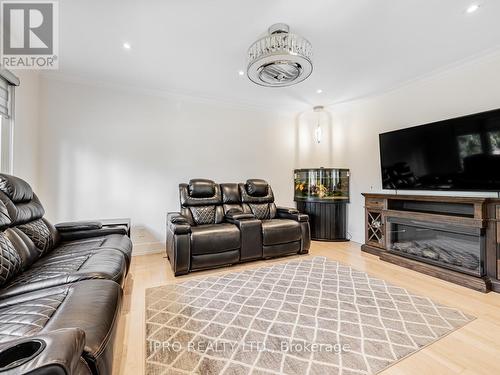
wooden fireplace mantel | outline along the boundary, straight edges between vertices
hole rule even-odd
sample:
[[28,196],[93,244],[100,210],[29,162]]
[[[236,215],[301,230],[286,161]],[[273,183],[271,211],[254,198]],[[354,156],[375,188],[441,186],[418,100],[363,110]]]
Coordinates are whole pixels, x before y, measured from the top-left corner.
[[[500,199],[480,197],[469,197],[389,194],[373,193],[364,193],[365,201],[365,242],[362,246],[363,251],[379,256],[383,260],[483,292],[493,291],[500,292]],[[480,276],[472,275],[452,269],[410,258],[400,255],[389,249],[390,243],[390,226],[387,219],[399,218],[421,222],[438,223],[455,227],[462,227],[474,229],[481,232],[484,243],[483,248],[484,254],[484,273]]]

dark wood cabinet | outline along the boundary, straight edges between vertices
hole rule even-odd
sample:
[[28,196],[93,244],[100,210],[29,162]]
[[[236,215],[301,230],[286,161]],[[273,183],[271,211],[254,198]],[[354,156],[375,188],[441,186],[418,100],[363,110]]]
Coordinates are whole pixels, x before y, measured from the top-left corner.
[[475,197],[424,196],[414,195],[377,194],[365,193],[365,242],[362,246],[362,250],[379,256],[381,260],[386,261],[484,292],[491,290],[500,292],[500,199]]
[[302,213],[308,214],[310,223],[311,237],[313,240],[326,241],[348,241],[347,234],[347,203],[341,202],[322,202],[296,201],[297,209]]
[[[381,249],[385,248],[385,224],[383,211],[385,207],[385,200],[373,197],[375,198],[365,200],[365,207],[366,205],[365,214],[365,234],[366,244],[369,246],[366,250],[377,255]],[[371,247],[375,247],[377,249],[372,249]]]

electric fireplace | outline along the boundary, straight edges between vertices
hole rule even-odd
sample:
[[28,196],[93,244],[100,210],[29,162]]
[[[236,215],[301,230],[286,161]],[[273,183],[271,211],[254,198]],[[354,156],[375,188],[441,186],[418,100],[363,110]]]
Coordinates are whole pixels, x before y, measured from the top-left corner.
[[453,224],[418,220],[395,217],[387,217],[388,227],[388,250],[401,256],[480,277],[485,274],[484,265],[485,251],[484,230],[480,228],[468,227]]

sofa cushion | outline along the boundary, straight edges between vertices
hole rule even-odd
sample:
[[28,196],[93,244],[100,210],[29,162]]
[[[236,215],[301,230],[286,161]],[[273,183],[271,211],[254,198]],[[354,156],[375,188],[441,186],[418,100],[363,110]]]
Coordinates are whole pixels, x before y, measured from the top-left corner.
[[99,250],[103,244],[106,239],[102,237],[100,238],[93,238],[71,241],[63,243],[54,250],[50,255],[72,255],[77,256],[83,254],[92,254]]
[[20,259],[22,272],[13,277],[9,276],[7,283],[0,290],[0,299],[4,299],[9,297],[49,287],[66,284],[89,279],[109,279],[122,284],[129,267],[132,245],[130,240],[127,236],[119,235],[113,235],[65,243],[57,247],[51,252],[39,258],[35,245],[19,228],[9,228],[3,234],[13,246]]
[[14,247],[11,241],[5,236],[4,232],[0,232],[0,285],[4,285],[14,277],[21,271],[22,261],[20,256]]
[[191,238],[191,253],[196,255],[205,254],[217,253],[229,250],[239,249],[240,245],[240,233],[236,225],[225,223],[218,224],[204,225],[192,227]]
[[[85,332],[85,341],[84,358],[93,370],[102,374],[111,373],[112,353],[113,340],[117,318],[120,310],[122,292],[119,285],[109,280],[88,280],[72,284],[44,289],[10,298],[0,301],[0,343],[11,341],[20,337],[25,337],[65,328],[79,328]],[[46,350],[50,350],[49,346]]]
[[239,184],[239,188],[243,205],[242,204],[243,211],[253,213],[255,217],[261,220],[274,219],[276,216],[276,206],[274,202],[274,195],[270,186],[263,180],[248,180],[246,184]]
[[0,230],[2,231],[6,229],[10,226],[12,222],[6,206],[0,199]]
[[56,229],[47,221],[44,219],[38,219],[33,221],[17,226],[17,228],[27,235],[29,239],[33,242],[38,250],[39,250],[40,256],[52,250],[56,246],[58,241]]
[[196,225],[214,224],[216,221],[216,208],[213,204],[208,206],[199,206],[189,207],[191,214]]
[[271,205],[267,203],[257,204],[256,204],[251,203],[247,205],[249,206],[252,213],[255,217],[256,218],[260,220],[264,220],[271,219]]
[[300,224],[295,221],[287,219],[274,219],[270,220],[266,220],[262,221],[263,241],[263,245],[274,245],[296,241],[301,240],[301,231]]
[[120,234],[112,234],[108,235],[63,242],[53,250],[52,254],[66,254],[95,253],[103,249],[114,249],[120,251],[125,255],[128,264],[130,263],[132,252],[132,242],[128,236]]
[[103,249],[97,253],[63,254],[50,254],[40,259],[36,262],[27,270],[15,277],[0,290],[0,299],[2,299],[55,286],[63,285],[90,279],[106,279],[122,284],[126,273],[126,261],[124,255],[117,250],[109,249]]
[[39,333],[46,325],[63,302],[68,294],[69,289],[66,285],[65,287],[52,290],[48,289],[37,293],[23,295],[24,298],[16,298],[4,301],[0,301],[0,343],[4,343],[21,337],[34,335]]
[[60,312],[49,321],[46,326],[46,330],[55,330],[70,327],[77,327],[83,330],[86,338],[84,356],[91,368],[97,368],[97,372],[101,374],[110,374],[113,360],[113,342],[116,330],[115,329],[119,315],[121,305],[122,291],[117,283],[107,280],[88,280],[74,284],[69,289],[68,297],[60,307]]

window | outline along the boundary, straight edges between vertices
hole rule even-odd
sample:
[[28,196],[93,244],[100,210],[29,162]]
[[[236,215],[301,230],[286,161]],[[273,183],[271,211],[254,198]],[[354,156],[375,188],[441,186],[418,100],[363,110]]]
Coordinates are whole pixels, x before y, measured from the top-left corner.
[[13,174],[13,120],[12,116],[8,117],[0,116],[0,172],[9,174]]
[[19,85],[19,79],[10,72],[5,70],[0,70],[0,172],[12,174],[13,172],[13,143],[14,127],[15,86]]

